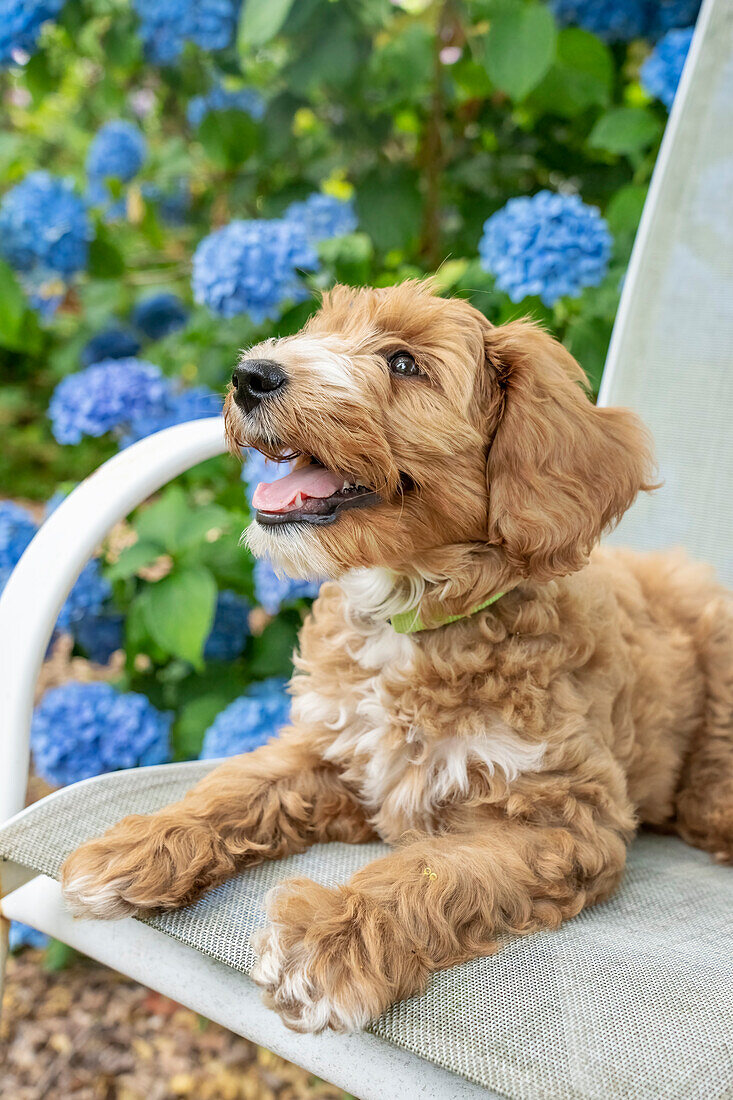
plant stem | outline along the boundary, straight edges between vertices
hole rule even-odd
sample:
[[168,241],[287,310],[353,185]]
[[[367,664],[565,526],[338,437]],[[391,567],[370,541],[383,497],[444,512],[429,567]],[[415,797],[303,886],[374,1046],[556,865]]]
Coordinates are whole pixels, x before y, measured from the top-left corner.
[[420,250],[430,268],[435,270],[442,260],[441,239],[441,194],[443,159],[442,132],[444,108],[442,63],[440,57],[442,42],[441,34],[447,4],[440,3],[436,12],[435,31],[433,46],[433,81],[430,108],[420,155],[420,162],[425,174],[426,185]]

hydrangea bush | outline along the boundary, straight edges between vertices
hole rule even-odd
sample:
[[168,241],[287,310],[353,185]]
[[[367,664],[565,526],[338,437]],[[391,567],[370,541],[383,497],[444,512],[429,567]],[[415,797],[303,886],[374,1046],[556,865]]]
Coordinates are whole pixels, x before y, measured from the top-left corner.
[[90,179],[99,179],[112,178],[126,182],[130,181],[139,171],[144,161],[146,153],[146,142],[140,130],[133,124],[125,120],[114,120],[101,127],[91,142],[86,162],[86,170]]
[[48,691],[34,712],[31,731],[31,747],[37,773],[51,784],[61,785],[122,768],[162,763],[170,758],[169,726],[170,715],[158,712],[144,695],[133,692],[121,693],[108,683],[70,683]]
[[586,206],[577,195],[564,195],[541,191],[531,198],[524,197],[512,199],[486,221],[479,248],[482,267],[496,276],[497,286],[508,294],[512,301],[519,302],[530,296],[538,296],[544,304],[551,307],[562,297],[576,297],[586,286],[597,286],[605,276],[611,252],[611,235],[597,208]]
[[195,96],[189,101],[186,114],[189,124],[197,129],[208,115],[232,110],[243,112],[258,120],[262,118],[265,112],[265,102],[261,94],[253,88],[230,89],[218,83],[205,94]]
[[279,318],[285,304],[303,301],[308,294],[300,272],[316,270],[318,266],[317,254],[310,244],[305,226],[293,220],[236,220],[207,236],[199,245],[194,255],[192,284],[195,300],[209,307],[212,312],[226,318],[247,314],[256,324]]
[[170,388],[170,384],[158,367],[146,361],[133,358],[105,360],[64,378],[56,388],[49,406],[49,414],[57,441],[66,444],[78,443],[84,436],[100,436],[113,429],[130,424],[138,418],[161,412],[165,407]]
[[[8,0],[0,22],[0,98],[6,123],[0,150],[0,483],[9,501],[0,502],[0,588],[32,538],[45,504],[47,518],[100,462],[166,428],[218,414],[239,350],[269,337],[296,332],[316,307],[317,293],[337,281],[384,286],[430,273],[446,293],[465,295],[496,324],[529,313],[568,345],[598,387],[623,276],[659,145],[697,16],[699,0],[498,0],[456,5],[407,0],[389,4],[220,0]],[[71,636],[76,654],[111,666],[114,684],[71,684],[44,697],[35,716],[33,737],[36,768],[52,783],[65,783],[115,767],[248,751],[287,722],[286,681],[299,625],[321,582],[278,577],[269,561],[253,562],[240,544],[256,484],[283,473],[256,453],[248,453],[241,473],[232,457],[219,457],[191,470],[132,513],[86,566],[63,607],[56,630]]]
[[133,0],[133,5],[140,19],[139,32],[144,43],[147,56],[153,63],[170,64],[178,59],[186,42],[191,42],[208,51],[221,50],[228,46],[233,38],[238,12],[237,0]]
[[201,759],[211,759],[239,754],[257,747],[276,735],[287,722],[289,713],[289,698],[285,691],[285,681],[274,677],[253,685],[249,690],[220,713],[205,733],[201,753]]
[[67,284],[87,266],[90,240],[93,234],[92,225],[83,201],[76,192],[71,181],[55,177],[45,171],[32,171],[5,194],[0,202],[0,254],[15,271],[29,296],[31,305],[45,315],[53,314],[63,298]]
[[24,54],[32,55],[37,47],[40,32],[44,23],[55,18],[61,10],[65,0],[6,0],[2,10],[2,17],[0,21],[0,66],[7,66]]
[[660,99],[668,109],[671,108],[682,73],[692,37],[692,28],[669,30],[655,47],[652,53],[645,61],[640,70],[641,84],[650,94]]

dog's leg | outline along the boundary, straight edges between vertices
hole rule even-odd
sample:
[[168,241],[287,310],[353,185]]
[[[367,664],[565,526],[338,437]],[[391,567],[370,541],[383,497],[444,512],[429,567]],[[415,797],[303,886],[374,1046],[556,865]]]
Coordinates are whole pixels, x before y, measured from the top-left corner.
[[264,1002],[279,1012],[287,1026],[299,1031],[352,1030],[361,1027],[394,1002],[422,990],[431,972],[495,951],[498,935],[554,928],[589,904],[608,896],[619,881],[625,861],[625,839],[620,830],[593,824],[588,812],[584,828],[535,826],[502,820],[488,821],[478,832],[419,839],[362,869],[342,888],[332,890],[308,880],[290,880],[272,892],[267,904],[271,925],[255,936],[254,946],[260,957],[252,978],[264,989]]
[[360,807],[346,789],[335,770],[314,756],[305,743],[291,733],[221,765],[189,792],[182,801],[153,814],[127,817],[100,838],[88,842],[68,857],[61,872],[66,901],[77,915],[101,918],[116,918],[151,909],[180,907],[193,901],[201,892],[221,882],[241,868],[301,851],[318,841],[339,840],[356,843],[374,837]]
[[688,843],[711,853],[718,862],[733,864],[733,599],[724,597],[708,606],[699,626],[699,642],[702,666],[706,677],[707,700],[704,721],[683,768],[677,798],[677,830]]

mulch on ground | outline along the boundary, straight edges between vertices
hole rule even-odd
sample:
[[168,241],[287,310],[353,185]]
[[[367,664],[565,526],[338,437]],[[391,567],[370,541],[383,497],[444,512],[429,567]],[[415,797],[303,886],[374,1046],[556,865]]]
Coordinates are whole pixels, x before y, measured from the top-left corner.
[[272,1100],[344,1100],[345,1094],[271,1053],[93,961],[79,957],[66,969],[52,973],[44,969],[42,951],[27,950],[10,959],[0,1025],[0,1096],[5,1100]]

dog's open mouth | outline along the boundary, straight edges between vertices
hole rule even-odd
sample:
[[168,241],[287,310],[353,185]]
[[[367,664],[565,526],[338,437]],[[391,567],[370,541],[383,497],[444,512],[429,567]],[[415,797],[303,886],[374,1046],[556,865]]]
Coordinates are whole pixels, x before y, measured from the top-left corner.
[[270,483],[262,482],[258,484],[252,499],[257,521],[264,525],[279,525],[293,523],[304,523],[322,525],[333,523],[344,510],[367,507],[379,503],[382,498],[376,491],[327,469],[313,458],[310,464],[298,468]]

